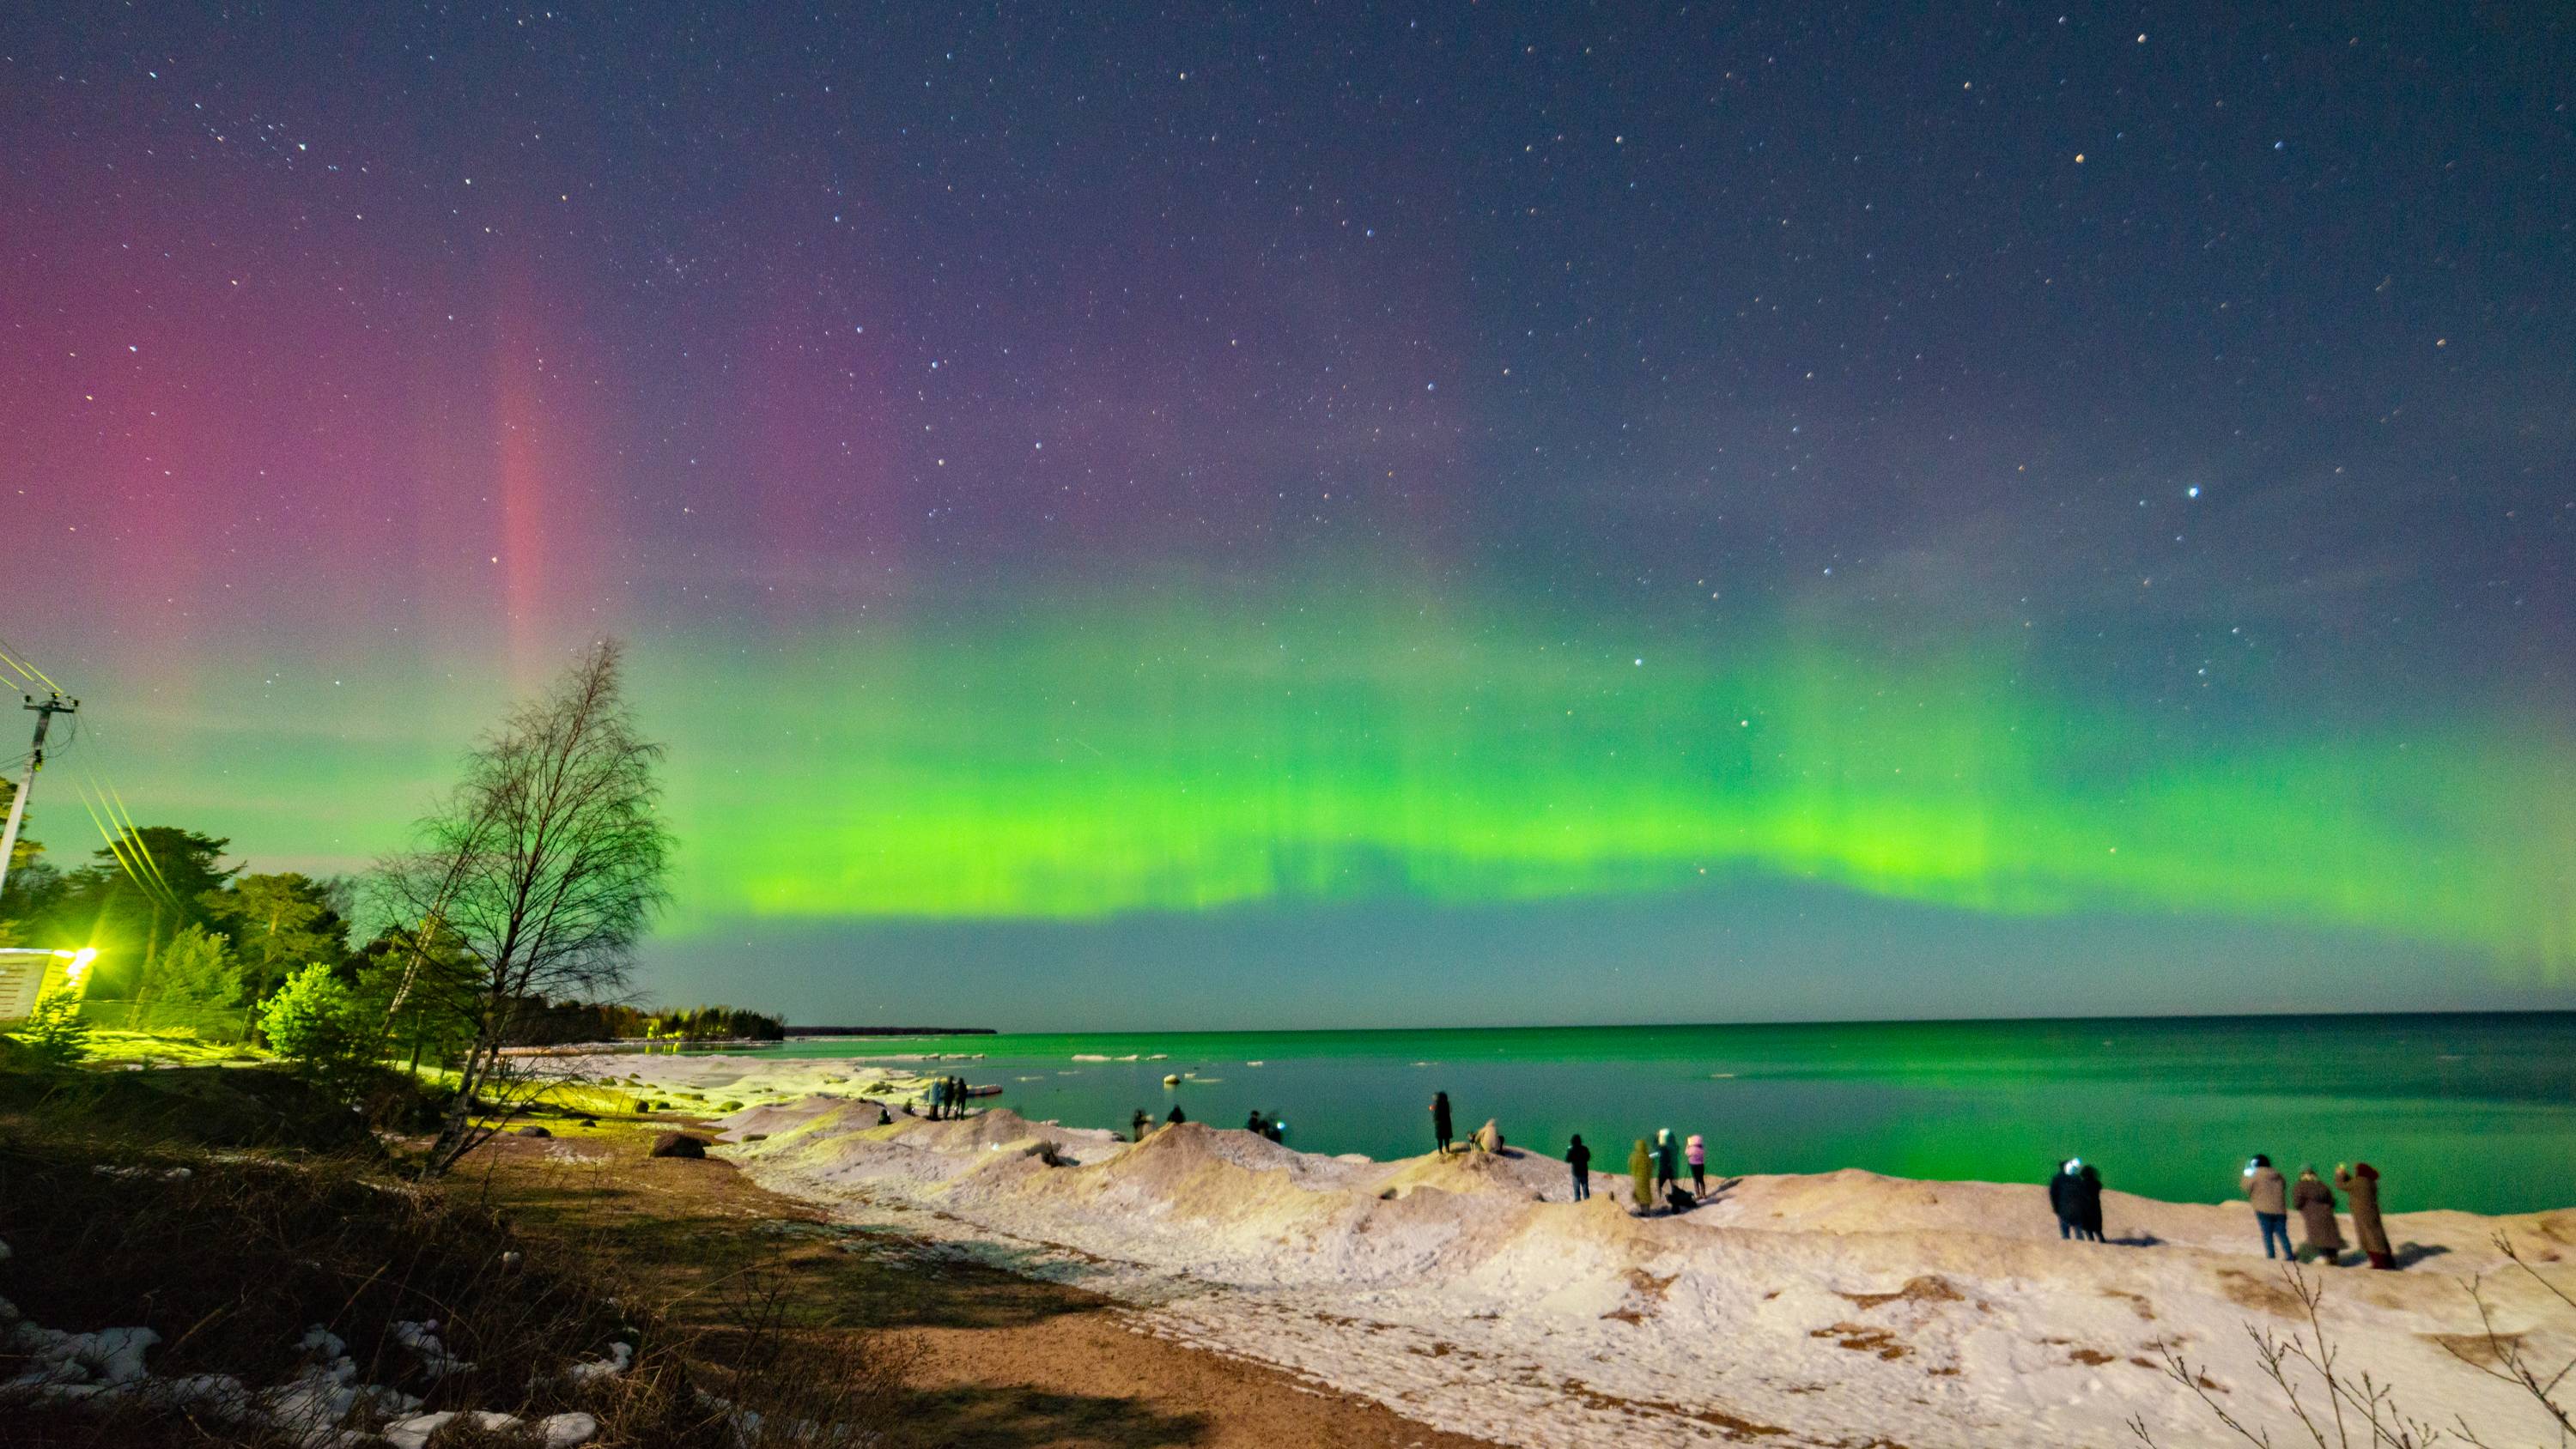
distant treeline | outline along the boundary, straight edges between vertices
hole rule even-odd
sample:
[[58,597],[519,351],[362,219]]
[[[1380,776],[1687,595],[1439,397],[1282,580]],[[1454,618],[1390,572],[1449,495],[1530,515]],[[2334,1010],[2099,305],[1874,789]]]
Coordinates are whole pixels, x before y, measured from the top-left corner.
[[639,1040],[711,1041],[722,1040],[782,1040],[786,1034],[783,1017],[718,1004],[685,1008],[646,1009],[623,1004],[568,1002],[534,1004],[520,1020],[512,1039],[531,1045],[558,1045],[590,1041]]
[[799,1037],[875,1036],[995,1035],[996,1029],[980,1028],[886,1026],[797,1026],[792,1034]]

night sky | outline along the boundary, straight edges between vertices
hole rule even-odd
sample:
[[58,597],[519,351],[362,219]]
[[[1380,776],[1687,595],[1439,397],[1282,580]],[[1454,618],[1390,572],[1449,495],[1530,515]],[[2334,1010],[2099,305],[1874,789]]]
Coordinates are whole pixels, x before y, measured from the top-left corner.
[[97,845],[71,789],[114,786],[138,819],[223,833],[257,869],[350,870],[397,841],[477,730],[602,631],[627,636],[684,848],[677,903],[641,974],[648,994],[782,1007],[804,1022],[941,1019],[1008,1027],[1351,1025],[2576,1005],[2576,23],[2563,6],[1974,8],[1968,21],[1895,6],[707,7],[117,6],[10,6],[0,54],[0,513],[11,560],[0,634],[86,703],[38,794],[37,833],[63,858]]

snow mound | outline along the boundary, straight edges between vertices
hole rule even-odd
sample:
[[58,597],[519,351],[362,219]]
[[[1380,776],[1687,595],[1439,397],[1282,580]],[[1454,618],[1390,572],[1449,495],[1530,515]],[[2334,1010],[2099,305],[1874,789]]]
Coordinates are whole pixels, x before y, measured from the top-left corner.
[[[2191,1396],[2159,1371],[2159,1343],[2174,1342],[2250,1402],[2255,1375],[2242,1325],[2281,1325],[2282,1291],[2244,1204],[2178,1204],[2106,1194],[2107,1245],[2060,1241],[2040,1185],[1913,1181],[1864,1172],[1712,1179],[1710,1199],[1688,1214],[1639,1218],[1626,1209],[1624,1176],[1597,1174],[1592,1201],[1571,1203],[1562,1163],[1513,1149],[1375,1162],[1302,1153],[1247,1132],[1181,1123],[1130,1145],[1111,1133],[1033,1124],[1005,1109],[940,1123],[901,1116],[880,1128],[874,1104],[811,1098],[756,1107],[728,1118],[725,1155],[767,1186],[1031,1271],[1078,1279],[1141,1307],[1147,1330],[1256,1357],[1389,1402],[1444,1427],[1518,1444],[1625,1445],[1646,1429],[1685,1443],[1755,1436],[1781,1446],[1900,1439],[1918,1449],[2017,1442],[2118,1442],[2135,1413],[2170,1447],[2226,1443]],[[2394,1214],[2387,1224],[2401,1251],[2439,1271],[2331,1275],[2327,1313],[2349,1365],[2415,1386],[2410,1410],[2517,1424],[2510,1395],[2445,1353],[2437,1336],[2475,1325],[2454,1276],[2496,1267],[2493,1234],[2508,1230],[2566,1284],[2576,1284],[2576,1211],[2499,1220],[2454,1213]],[[2538,1312],[2537,1292],[2508,1287],[2507,1313]]]

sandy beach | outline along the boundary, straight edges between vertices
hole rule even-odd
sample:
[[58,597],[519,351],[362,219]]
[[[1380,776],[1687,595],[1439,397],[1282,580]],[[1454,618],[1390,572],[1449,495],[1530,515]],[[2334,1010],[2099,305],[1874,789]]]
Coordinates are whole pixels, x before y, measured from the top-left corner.
[[[1673,1442],[1954,1445],[2121,1442],[2137,1416],[2167,1445],[2217,1445],[2232,1438],[2160,1365],[2160,1344],[2180,1349],[2240,1416],[2269,1411],[2245,1325],[2290,1329],[2298,1305],[2260,1249],[2250,1208],[2106,1196],[2108,1244],[2061,1242],[2039,1185],[1909,1181],[1869,1173],[1719,1177],[1705,1206],[1682,1216],[1632,1217],[1618,1176],[1595,1174],[1595,1199],[1572,1203],[1561,1162],[1535,1151],[1375,1161],[1301,1153],[1243,1132],[1190,1124],[1132,1144],[1110,1131],[1031,1123],[1002,1108],[939,1124],[901,1114],[884,1127],[864,1088],[900,1098],[926,1063],[700,1056],[599,1062],[599,1072],[657,1092],[745,1104],[722,1121],[727,1155],[757,1182],[857,1224],[896,1226],[1025,1274],[1080,1285],[1130,1305],[1143,1331],[1273,1365],[1448,1430],[1518,1445],[1610,1445],[1649,1431]],[[2322,1321],[2352,1368],[2398,1384],[2410,1414],[2537,1436],[2535,1411],[2444,1348],[2478,1326],[2459,1279],[2481,1273],[2506,1331],[2542,1323],[2540,1287],[2496,1272],[2501,1230],[2563,1288],[2576,1288],[2576,1210],[2497,1218],[2437,1210],[2388,1218],[2405,1272],[2307,1269],[2327,1285]]]

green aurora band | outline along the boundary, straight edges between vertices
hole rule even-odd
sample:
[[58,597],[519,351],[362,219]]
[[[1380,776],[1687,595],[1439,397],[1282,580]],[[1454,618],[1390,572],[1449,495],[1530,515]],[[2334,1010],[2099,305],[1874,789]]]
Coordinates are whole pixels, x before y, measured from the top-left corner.
[[[1601,626],[1400,606],[1237,608],[1132,596],[986,620],[951,615],[788,645],[644,651],[636,691],[674,747],[673,809],[686,843],[681,928],[739,919],[1056,919],[1400,898],[1454,904],[1669,893],[1752,872],[1978,912],[2026,916],[2098,911],[2230,917],[2378,933],[2490,954],[2506,973],[2556,980],[2576,949],[2576,749],[2563,733],[2478,721],[2297,739],[2222,738],[2046,699],[2020,680],[2008,653],[1909,659],[1787,638],[1661,647],[1642,661]],[[686,696],[727,700],[721,723],[666,712]]]

